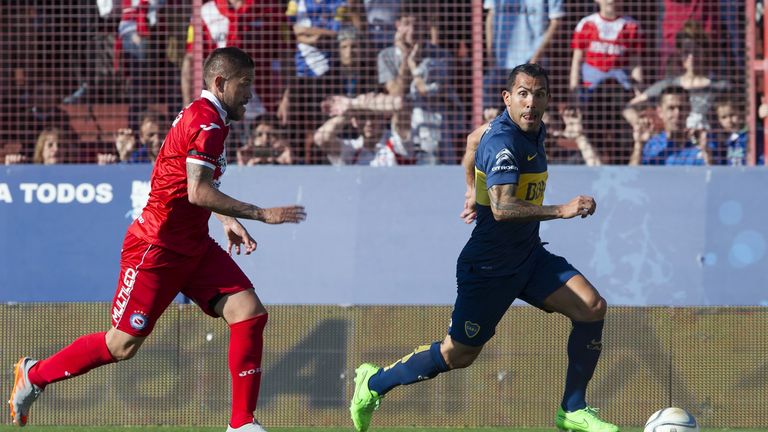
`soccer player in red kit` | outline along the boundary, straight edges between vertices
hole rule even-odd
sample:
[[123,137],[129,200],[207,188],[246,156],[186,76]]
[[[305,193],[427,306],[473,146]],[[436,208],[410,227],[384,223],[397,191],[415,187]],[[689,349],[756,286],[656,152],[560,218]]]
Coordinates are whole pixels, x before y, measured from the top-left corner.
[[[249,254],[255,250],[256,243],[237,218],[257,220],[270,224],[299,223],[307,217],[302,206],[263,208],[237,200],[219,191],[219,180],[226,168],[224,141],[228,134],[230,122],[243,119],[255,76],[253,59],[236,47],[216,49],[205,61],[203,74],[207,90],[177,116],[161,148],[152,174],[150,198],[141,214],[127,230],[121,256],[121,270],[111,310],[112,326],[108,331],[82,336],[52,356],[39,361],[24,356],[15,366],[14,386],[9,402],[14,423],[22,427],[26,424],[30,407],[47,385],[83,374],[97,367],[133,357],[165,309],[180,292],[191,298],[207,315],[224,318],[230,329],[228,362],[232,380],[232,411],[227,432],[265,432],[253,416],[260,384],[264,329],[268,316],[250,281],[230,256],[232,252]],[[221,222],[228,239],[228,254],[208,235],[208,221],[212,211]]]

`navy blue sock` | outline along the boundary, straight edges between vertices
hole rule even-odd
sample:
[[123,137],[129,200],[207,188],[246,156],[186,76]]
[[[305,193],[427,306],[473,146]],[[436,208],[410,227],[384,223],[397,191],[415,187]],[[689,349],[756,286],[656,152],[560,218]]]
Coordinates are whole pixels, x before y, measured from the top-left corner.
[[582,409],[587,406],[585,401],[587,385],[592,377],[602,349],[602,332],[604,320],[593,322],[582,322],[572,321],[573,327],[569,337],[567,350],[569,362],[567,371],[564,394],[562,401],[562,408],[568,412]]
[[449,369],[440,352],[440,346],[441,342],[435,342],[430,345],[423,345],[416,348],[413,353],[406,356],[389,366],[382,369],[370,378],[368,386],[370,390],[374,391],[381,396],[385,394],[393,388],[399,385],[405,385],[433,378],[439,374],[448,371]]

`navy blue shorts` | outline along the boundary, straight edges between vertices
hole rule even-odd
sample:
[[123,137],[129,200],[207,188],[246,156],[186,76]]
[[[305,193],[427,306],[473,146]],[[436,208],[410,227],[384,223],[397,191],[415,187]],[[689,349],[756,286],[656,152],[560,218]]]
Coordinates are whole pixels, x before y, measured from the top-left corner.
[[496,326],[514,300],[518,298],[540,309],[547,311],[543,305],[545,299],[574,276],[580,273],[567,260],[548,251],[541,245],[532,251],[531,255],[515,274],[493,277],[489,277],[479,274],[469,265],[461,263],[457,266],[457,277],[458,293],[452,314],[449,335],[460,343],[472,346],[481,346],[494,336]]

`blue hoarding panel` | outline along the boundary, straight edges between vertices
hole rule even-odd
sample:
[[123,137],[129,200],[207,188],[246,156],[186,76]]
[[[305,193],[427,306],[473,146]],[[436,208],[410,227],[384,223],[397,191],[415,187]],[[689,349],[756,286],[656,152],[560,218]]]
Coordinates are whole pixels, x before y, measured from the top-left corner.
[[[464,190],[461,167],[398,167],[380,170],[367,167],[230,167],[223,178],[222,190],[238,199],[266,207],[298,203],[307,206],[308,220],[300,225],[271,226],[252,221],[243,221],[259,245],[254,255],[234,257],[254,283],[262,302],[276,304],[452,304],[455,294],[455,260],[473,228],[459,220]],[[595,215],[586,219],[557,220],[542,223],[541,236],[552,252],[567,257],[601,292],[612,305],[739,305],[768,304],[768,222],[768,190],[759,186],[768,183],[768,170],[763,168],[699,167],[609,167],[551,166],[545,204],[561,204],[580,194],[594,196],[599,206]],[[126,229],[146,201],[150,166],[137,165],[89,166],[6,166],[0,176],[0,301],[110,301],[114,293],[118,275],[120,246]],[[211,235],[226,247],[219,221],[211,218]]]

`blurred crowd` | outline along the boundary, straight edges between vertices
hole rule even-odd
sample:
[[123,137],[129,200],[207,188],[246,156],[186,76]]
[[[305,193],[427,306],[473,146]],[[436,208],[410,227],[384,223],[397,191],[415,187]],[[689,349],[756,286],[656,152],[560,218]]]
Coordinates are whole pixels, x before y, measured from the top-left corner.
[[[552,99],[545,123],[549,131],[548,156],[551,163],[599,165],[741,165],[764,162],[761,121],[747,122],[750,109],[765,118],[768,106],[749,107],[745,46],[747,21],[762,20],[761,1],[756,17],[745,17],[742,3],[725,0],[657,0],[642,2],[615,0],[421,0],[68,0],[57,2],[34,0],[0,8],[0,162],[9,163],[152,163],[177,111],[199,96],[201,63],[216,47],[239,46],[256,60],[256,78],[245,121],[233,124],[228,141],[230,164],[426,165],[460,163],[468,133],[483,122],[491,121],[504,110],[500,93],[511,68],[530,61],[544,65],[550,73]],[[757,152],[750,151],[750,137],[755,139]]]

